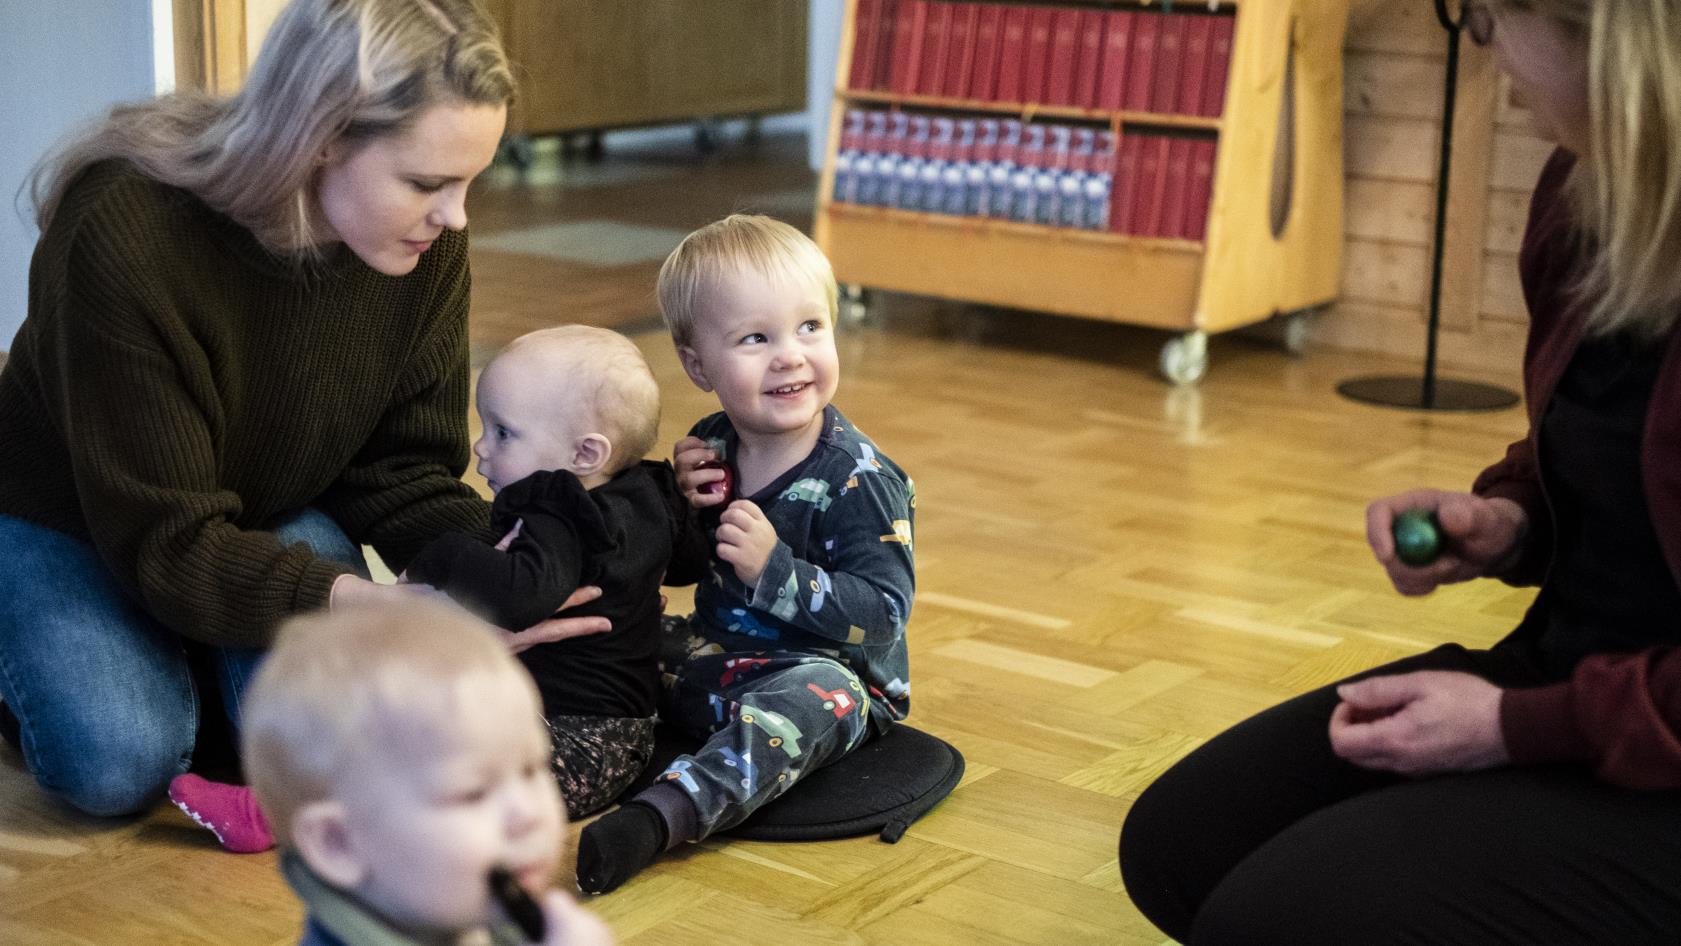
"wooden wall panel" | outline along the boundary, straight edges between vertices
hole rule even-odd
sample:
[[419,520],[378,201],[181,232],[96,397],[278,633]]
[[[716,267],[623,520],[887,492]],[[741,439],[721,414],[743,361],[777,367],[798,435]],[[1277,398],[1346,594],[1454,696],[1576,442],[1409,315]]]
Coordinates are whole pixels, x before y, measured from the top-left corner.
[[[1427,315],[1442,100],[1447,37],[1428,2],[1386,3],[1381,0],[1353,0],[1345,45],[1346,203],[1343,297],[1320,323],[1315,336],[1327,345],[1385,352],[1422,363]],[[1439,354],[1443,364],[1514,375],[1521,359],[1525,312],[1516,272],[1516,255],[1526,218],[1529,192],[1552,147],[1532,132],[1527,112],[1510,97],[1487,52],[1462,43],[1453,169],[1444,261],[1442,320]]]

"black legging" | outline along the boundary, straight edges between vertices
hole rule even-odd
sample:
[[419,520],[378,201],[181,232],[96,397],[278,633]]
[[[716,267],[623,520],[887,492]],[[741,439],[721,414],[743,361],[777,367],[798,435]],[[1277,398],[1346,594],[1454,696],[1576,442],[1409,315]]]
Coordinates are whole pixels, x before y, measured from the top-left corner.
[[[1126,819],[1120,842],[1120,867],[1135,906],[1169,935],[1192,944],[1511,944],[1675,944],[1681,941],[1681,791],[1637,792],[1599,783],[1584,766],[1529,766],[1419,779],[1364,770],[1334,756],[1326,733],[1337,698],[1328,686],[1274,707],[1217,736],[1169,770],[1141,795]],[[1479,652],[1448,646],[1367,672],[1364,676],[1432,669],[1471,671],[1503,686],[1537,685],[1548,680],[1518,645]]]

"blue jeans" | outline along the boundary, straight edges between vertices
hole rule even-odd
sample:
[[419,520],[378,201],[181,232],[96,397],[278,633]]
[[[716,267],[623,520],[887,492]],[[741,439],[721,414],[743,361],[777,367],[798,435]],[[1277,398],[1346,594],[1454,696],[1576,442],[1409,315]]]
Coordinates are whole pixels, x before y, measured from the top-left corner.
[[[121,590],[90,544],[9,516],[0,515],[0,547],[8,550],[9,560],[0,572],[0,698],[18,716],[25,762],[41,788],[89,814],[108,816],[143,811],[161,797],[171,778],[188,770],[199,725],[199,700],[182,638],[157,622]],[[268,527],[284,544],[305,543],[323,557],[351,564],[365,577],[368,569],[361,551],[330,517],[311,508],[275,519]],[[216,674],[231,721],[237,730],[239,705],[264,651],[229,647],[213,651]]]

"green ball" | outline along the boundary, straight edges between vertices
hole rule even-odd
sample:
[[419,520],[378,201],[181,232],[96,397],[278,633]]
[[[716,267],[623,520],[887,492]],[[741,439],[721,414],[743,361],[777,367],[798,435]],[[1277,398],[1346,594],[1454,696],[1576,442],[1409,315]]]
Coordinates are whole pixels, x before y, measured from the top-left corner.
[[1442,553],[1443,541],[1439,522],[1434,511],[1425,509],[1414,509],[1403,512],[1394,518],[1392,528],[1398,558],[1405,564],[1415,567],[1426,565],[1434,561]]

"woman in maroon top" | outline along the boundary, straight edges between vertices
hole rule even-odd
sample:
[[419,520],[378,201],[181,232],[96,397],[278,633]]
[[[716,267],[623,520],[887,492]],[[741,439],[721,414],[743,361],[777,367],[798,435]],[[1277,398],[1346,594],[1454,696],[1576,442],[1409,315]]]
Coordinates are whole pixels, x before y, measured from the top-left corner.
[[[1465,10],[1472,41],[1490,45],[1515,90],[1559,147],[1536,188],[1519,265],[1532,322],[1524,369],[1531,430],[1464,493],[1418,490],[1375,501],[1366,514],[1369,543],[1399,592],[1422,596],[1442,584],[1489,576],[1542,589],[1519,628],[1489,651],[1446,646],[1283,703],[1226,731],[1183,760],[1140,795],[1121,836],[1121,870],[1133,902],[1165,932],[1186,943],[1675,943],[1681,937],[1681,674],[1681,312],[1681,5],[1672,0],[1494,0]],[[1390,526],[1399,511],[1423,507],[1436,511],[1447,537],[1447,552],[1429,566],[1409,567],[1396,557]]]

